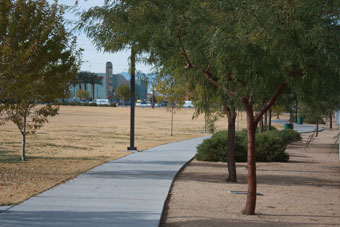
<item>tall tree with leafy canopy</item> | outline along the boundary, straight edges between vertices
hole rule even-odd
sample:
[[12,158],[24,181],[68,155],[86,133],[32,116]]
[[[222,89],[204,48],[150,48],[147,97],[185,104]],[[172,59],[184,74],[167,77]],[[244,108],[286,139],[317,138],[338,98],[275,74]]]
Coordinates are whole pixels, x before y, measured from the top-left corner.
[[195,104],[195,109],[194,118],[200,116],[198,115],[204,114],[206,123],[204,123],[208,125],[210,131],[214,131],[214,122],[222,115],[226,115],[228,120],[228,132],[226,152],[227,156],[227,160],[228,176],[226,180],[228,182],[237,182],[237,175],[235,159],[235,145],[236,123],[236,119],[237,115],[236,110],[236,105],[230,97],[220,90],[216,90],[216,87],[206,80],[203,81],[200,81],[204,84],[198,84],[196,80],[189,88],[191,94],[192,100]]
[[[27,134],[33,134],[38,129],[48,122],[48,116],[55,116],[58,112],[59,106],[53,104],[54,101],[67,97],[70,84],[77,72],[80,53],[75,47],[75,41],[67,31],[64,26],[64,22],[62,17],[63,9],[55,2],[52,6],[45,1],[29,1],[21,0],[17,1],[5,0],[0,3],[0,100],[0,113],[2,122],[11,121],[16,124],[22,136],[21,159],[26,160],[25,150]],[[41,103],[50,103],[45,105],[38,105]]]
[[[175,54],[180,53],[184,56],[186,54],[181,41],[182,37],[179,31],[186,29],[188,17],[184,17],[185,12],[192,13],[190,7],[194,4],[204,5],[206,2],[175,1],[171,2],[163,1],[133,1],[135,0],[119,1],[112,0],[110,1],[105,1],[104,5],[100,7],[93,7],[86,11],[81,13],[80,23],[79,21],[77,28],[85,31],[89,37],[91,37],[96,46],[101,49],[108,52],[114,52],[134,46],[134,53],[142,58],[144,52],[151,54],[145,59],[141,59],[151,64],[155,64],[157,68],[162,68],[163,64],[158,64],[160,57],[170,53]],[[231,104],[239,100],[234,100],[224,104],[227,112],[229,127],[228,151],[230,157],[231,167],[236,170],[232,155],[234,148],[235,122],[236,116],[235,107]],[[228,180],[236,183],[236,171],[229,172]],[[200,32],[207,32],[209,29],[206,25],[198,28]],[[182,64],[183,62],[180,58],[170,64]],[[215,15],[211,14],[210,21],[219,20]],[[161,55],[157,54],[153,51],[156,46],[157,51],[161,51]],[[194,31],[191,37],[195,39],[196,34]],[[169,26],[176,29],[174,30],[168,30]],[[197,44],[198,37],[192,42]],[[195,48],[199,49],[201,46],[199,45]],[[199,21],[198,17],[195,22]],[[216,90],[216,86],[212,89]],[[205,81],[205,78],[200,79]]]
[[[257,125],[265,112],[269,110],[286,86],[294,88],[301,86],[305,81],[314,81],[321,76],[320,72],[330,70],[339,77],[339,45],[340,41],[339,30],[339,2],[334,0],[324,1],[315,0],[305,1],[252,1],[220,0],[216,1],[194,0],[174,1],[160,0],[156,1],[150,0],[140,1],[122,0],[120,1],[109,1],[113,9],[124,9],[119,11],[127,16],[132,14],[135,21],[131,24],[123,24],[126,31],[137,30],[132,39],[137,43],[143,43],[144,50],[149,53],[147,61],[159,67],[174,70],[182,70],[181,74],[188,81],[200,81],[207,80],[218,90],[225,93],[236,103],[242,103],[247,115],[248,141],[248,192],[246,206],[243,213],[250,215],[255,213],[256,201],[256,168],[255,133]],[[106,12],[108,16],[117,13],[109,7]]]

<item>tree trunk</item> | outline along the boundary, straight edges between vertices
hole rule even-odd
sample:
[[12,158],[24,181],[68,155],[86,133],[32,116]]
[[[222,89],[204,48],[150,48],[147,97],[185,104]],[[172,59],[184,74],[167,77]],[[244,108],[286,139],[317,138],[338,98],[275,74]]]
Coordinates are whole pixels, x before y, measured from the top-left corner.
[[86,92],[87,88],[87,83],[84,83],[84,89]]
[[170,132],[170,136],[173,136],[173,109],[175,108],[171,107],[171,125]]
[[263,117],[262,117],[259,123],[260,123],[259,126],[259,132],[260,134],[263,133]]
[[270,107],[269,111],[269,115],[268,124],[268,129],[270,132],[271,128],[271,120],[272,114],[272,110]]
[[248,106],[247,113],[247,118],[248,140],[248,153],[247,157],[248,157],[247,163],[248,171],[248,191],[246,205],[244,211],[245,215],[252,215],[255,213],[256,201],[256,159],[255,144],[256,124],[254,121],[253,111]]
[[25,113],[24,120],[23,128],[24,129],[20,130],[22,135],[22,140],[21,155],[21,159],[22,161],[26,161],[25,147],[26,143],[26,124],[27,118]]
[[332,129],[332,117],[333,115],[331,109],[329,112],[328,110],[329,118],[329,128]]
[[264,121],[264,125],[268,125],[268,112],[269,111],[265,112]]
[[228,171],[228,175],[227,182],[237,182],[236,164],[235,161],[235,131],[236,113],[234,109],[231,109],[229,112],[228,121],[228,132],[227,151],[227,157]]
[[228,175],[227,182],[237,182],[236,164],[235,161],[235,133],[236,129],[235,124],[237,115],[234,107],[233,104],[227,105],[228,104],[223,104],[224,110],[227,116],[228,120],[228,128],[227,149],[227,155]]
[[319,124],[317,119],[316,124],[316,132],[315,137],[319,136],[318,135],[318,132]]

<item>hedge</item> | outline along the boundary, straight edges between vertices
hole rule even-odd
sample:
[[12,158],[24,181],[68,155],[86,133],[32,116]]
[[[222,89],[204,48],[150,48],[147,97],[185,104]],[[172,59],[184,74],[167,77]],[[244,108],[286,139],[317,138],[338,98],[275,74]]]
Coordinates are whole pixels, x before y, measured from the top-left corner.
[[[289,129],[279,131],[275,129],[270,131],[265,131],[261,134],[257,133],[256,136],[256,160],[260,162],[285,162],[289,160],[289,155],[285,151],[288,144],[292,142],[301,140],[301,137],[299,133],[293,130]],[[227,161],[226,152],[228,132],[226,131],[221,131],[216,133],[210,138],[203,141],[197,148],[196,160],[205,161],[213,161],[215,162],[220,161],[225,162]],[[236,162],[247,162],[247,130],[236,131],[235,138],[235,158]]]

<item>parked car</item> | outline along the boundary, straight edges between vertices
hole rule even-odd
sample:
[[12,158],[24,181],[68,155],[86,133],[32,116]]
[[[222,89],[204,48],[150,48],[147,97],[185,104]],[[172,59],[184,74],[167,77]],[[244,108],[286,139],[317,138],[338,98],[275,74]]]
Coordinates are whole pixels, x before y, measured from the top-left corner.
[[186,108],[190,108],[194,107],[194,104],[193,106],[192,101],[185,101],[185,102],[182,107]]
[[91,102],[89,103],[96,103],[98,105],[110,105],[110,103],[109,99],[96,99]]

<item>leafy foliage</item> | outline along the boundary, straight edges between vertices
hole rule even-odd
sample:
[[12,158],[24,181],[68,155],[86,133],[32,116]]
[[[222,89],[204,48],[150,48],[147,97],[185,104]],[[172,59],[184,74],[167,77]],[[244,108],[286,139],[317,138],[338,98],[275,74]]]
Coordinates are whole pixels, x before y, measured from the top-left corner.
[[[285,162],[289,160],[289,155],[285,151],[287,145],[292,142],[300,141],[301,137],[299,133],[293,130],[288,129],[279,131],[275,129],[273,130],[264,132],[256,135],[256,160],[260,162]],[[203,161],[220,161],[227,162],[226,151],[228,132],[226,131],[221,131],[214,134],[211,138],[207,139],[197,147],[196,159]],[[247,130],[236,131],[235,146],[235,160],[238,162],[247,162]]]
[[182,108],[180,107],[184,104],[185,96],[185,87],[183,83],[179,83],[179,80],[176,80],[174,76],[170,76],[169,74],[164,74],[160,73],[157,77],[154,84],[156,90],[158,94],[157,98],[158,98],[157,102],[161,102],[165,100],[168,101],[168,108]]
[[137,53],[148,52],[146,61],[170,72],[178,72],[185,81],[194,84],[202,85],[204,80],[208,81],[216,87],[217,94],[227,94],[236,103],[241,103],[247,112],[249,134],[250,138],[249,146],[249,190],[245,214],[255,214],[256,188],[255,157],[254,144],[256,140],[254,136],[256,126],[264,114],[274,103],[287,86],[299,94],[303,95],[305,90],[300,88],[313,84],[319,84],[325,88],[330,85],[331,77],[339,81],[340,70],[339,55],[340,51],[339,14],[340,2],[315,0],[303,1],[279,1],[275,0],[257,1],[218,0],[214,1],[196,0],[171,1],[165,0],[146,0],[142,1],[128,0],[107,0],[104,7],[91,9],[83,16],[82,21],[88,24],[87,28],[89,33],[100,46],[110,51],[115,51],[126,48],[130,43],[138,44]]
[[130,87],[128,85],[124,84],[121,85],[116,88],[116,93],[119,98],[125,100],[123,101],[130,99],[131,94],[130,89]]
[[301,135],[297,131],[290,129],[286,129],[284,130],[278,130],[274,131],[274,135],[275,134],[281,138],[286,145],[293,142],[301,141],[302,139]]
[[76,96],[81,100],[88,100],[90,96],[88,91],[80,89],[79,91],[78,89]]
[[[61,99],[68,96],[70,86],[78,69],[78,64],[80,56],[80,51],[75,49],[75,38],[72,38],[70,33],[66,31],[62,17],[63,9],[56,4],[50,5],[45,1],[17,1],[5,0],[0,3],[0,113],[1,121],[11,121],[15,123],[23,136],[22,159],[25,160],[25,138],[27,134],[34,132],[48,122],[47,117],[56,115],[58,111],[58,106],[54,106],[50,103],[54,103],[57,99]],[[49,103],[46,105],[38,105],[41,103]]]

